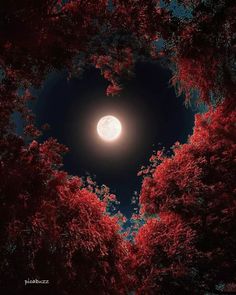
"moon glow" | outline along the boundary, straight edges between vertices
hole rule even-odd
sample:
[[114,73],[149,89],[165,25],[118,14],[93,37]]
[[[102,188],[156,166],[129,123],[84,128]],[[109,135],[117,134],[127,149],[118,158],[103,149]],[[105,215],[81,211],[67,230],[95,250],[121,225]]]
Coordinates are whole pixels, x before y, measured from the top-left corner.
[[122,126],[119,120],[115,117],[111,115],[108,115],[103,117],[98,121],[97,128],[97,132],[101,139],[105,140],[103,141],[108,141],[110,142],[116,140],[120,135],[122,130]]

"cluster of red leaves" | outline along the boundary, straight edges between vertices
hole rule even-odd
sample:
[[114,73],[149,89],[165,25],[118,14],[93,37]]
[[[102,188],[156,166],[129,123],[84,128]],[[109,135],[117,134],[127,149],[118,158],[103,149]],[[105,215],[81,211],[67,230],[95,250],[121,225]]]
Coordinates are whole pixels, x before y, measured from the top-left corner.
[[161,38],[165,40],[166,47],[162,53],[172,62],[176,63],[176,69],[173,84],[179,84],[179,91],[185,91],[189,100],[192,87],[200,92],[200,101],[210,102],[209,93],[218,94],[214,97],[222,98],[229,89],[232,94],[235,89],[231,81],[235,81],[235,74],[232,70],[235,56],[234,34],[235,20],[235,6],[234,1],[226,0],[208,1],[204,3],[200,1],[182,1],[186,8],[192,11],[193,17],[188,20],[174,17],[163,3],[167,5],[170,1],[145,0],[140,2],[135,0],[117,0],[113,1],[99,0],[75,0],[65,1],[44,0],[36,4],[34,0],[27,0],[18,2],[5,0],[1,2],[0,13],[0,64],[7,78],[15,79],[22,85],[40,85],[48,72],[65,68],[72,73],[80,71],[85,64],[91,64],[100,68],[102,73],[111,83],[106,94],[116,94],[122,89],[120,80],[130,75],[135,61],[143,57],[158,56],[154,50],[154,42]]
[[[147,222],[139,231],[135,239],[135,244],[132,253],[135,258],[132,262],[132,272],[134,275],[134,283],[137,289],[137,294],[199,294],[192,289],[191,282],[189,278],[189,267],[193,264],[196,251],[195,244],[194,244],[196,233],[181,217],[173,213],[161,213],[159,217],[150,219]],[[184,284],[186,285],[186,290],[180,287]]]
[[[154,294],[155,288],[160,289],[160,294],[174,294],[173,288],[180,289],[182,294],[191,294],[189,286],[194,287],[195,294],[204,294],[207,290],[214,292],[218,283],[226,284],[234,282],[236,273],[235,259],[236,247],[235,221],[236,217],[236,187],[235,183],[236,167],[236,132],[235,128],[236,108],[235,101],[229,98],[223,104],[202,115],[196,115],[196,121],[193,135],[189,138],[189,142],[182,145],[177,144],[172,157],[163,157],[160,163],[160,155],[156,155],[158,164],[151,174],[144,178],[140,199],[143,212],[150,214],[158,214],[160,220],[157,218],[150,221],[139,231],[137,238],[137,253],[134,259],[136,266],[142,258],[141,266],[146,290],[151,290],[149,294]],[[173,246],[172,252],[179,250],[177,263],[169,251],[169,246]],[[175,230],[166,220],[166,216],[174,215],[178,217],[169,217],[175,221]],[[149,261],[153,259],[164,259],[153,264]],[[175,240],[181,241],[181,245],[175,245]],[[148,251],[148,255],[143,256],[144,251]],[[147,239],[147,232],[152,238]],[[139,289],[142,295],[142,285]],[[183,239],[182,227],[185,234]],[[153,268],[150,273],[151,264]],[[170,241],[165,240],[167,237]],[[187,257],[188,253],[192,254]]]
[[4,79],[0,85],[0,133],[1,139],[9,132],[10,132],[13,126],[12,123],[11,117],[14,112],[19,112],[28,123],[32,123],[33,117],[32,113],[26,107],[27,102],[32,99],[32,97],[28,91],[26,89],[22,95],[20,95],[16,85],[15,82],[8,79]]
[[1,151],[4,147],[5,153],[1,159],[0,176],[1,180],[0,193],[1,197],[0,220],[1,241],[0,246],[0,270],[1,274],[0,289],[5,294],[11,294],[15,289],[17,294],[24,289],[24,280],[29,277],[50,279],[51,285],[51,291],[55,294],[125,294],[127,286],[125,268],[125,260],[127,249],[126,243],[120,234],[116,218],[111,217],[105,213],[106,203],[102,201],[93,193],[83,187],[81,179],[76,177],[70,177],[64,172],[57,170],[61,164],[61,153],[66,150],[53,139],[40,144],[34,140],[27,148],[21,140],[12,136],[8,141],[8,147],[1,145]]
[[8,77],[13,77],[20,80],[20,83],[32,83],[35,85],[40,85],[45,75],[52,69],[71,68],[73,58],[82,51],[88,50],[88,46],[89,40],[98,34],[98,28],[101,21],[105,17],[107,2],[103,0],[95,1],[67,1],[64,5],[62,1],[48,0],[40,1],[27,0],[23,1],[2,1],[0,9],[0,23],[1,31],[0,46],[1,50],[0,61],[2,66]]
[[[174,42],[175,54],[173,58],[177,67],[176,72],[173,78],[173,84],[178,84],[178,91],[186,93],[186,99],[190,100],[192,89],[198,90],[199,94],[200,100],[206,103],[211,103],[211,99],[216,102],[226,96],[230,96],[234,95],[236,88],[235,84],[236,80],[236,75],[234,67],[236,50],[235,45],[235,39],[234,35],[236,23],[235,16],[236,10],[236,6],[234,1],[221,0],[204,2],[196,0],[194,4],[193,17],[189,22],[181,24],[179,32],[175,37],[176,41]],[[189,4],[189,0],[184,2]]]

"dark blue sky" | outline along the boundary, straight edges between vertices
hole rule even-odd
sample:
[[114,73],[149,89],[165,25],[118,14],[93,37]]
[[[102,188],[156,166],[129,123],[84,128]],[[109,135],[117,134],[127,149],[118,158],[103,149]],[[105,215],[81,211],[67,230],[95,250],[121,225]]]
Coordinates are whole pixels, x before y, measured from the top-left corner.
[[[68,81],[65,73],[52,75],[45,84],[36,102],[35,109],[38,126],[48,122],[51,127],[50,131],[46,132],[44,137],[53,136],[71,149],[64,159],[64,168],[69,174],[83,176],[87,173],[95,177],[98,184],[105,184],[109,186],[121,202],[120,211],[129,217],[131,213],[130,203],[133,192],[139,190],[142,179],[136,176],[142,165],[146,165],[153,151],[164,146],[167,150],[177,141],[186,142],[188,135],[192,133],[192,129],[194,122],[194,114],[192,110],[185,108],[182,97],[176,97],[174,89],[169,86],[170,73],[157,64],[145,63],[137,64],[134,78],[126,82],[124,89],[118,97],[109,97],[105,95],[108,83],[101,76],[98,70],[92,69],[85,72],[82,78],[76,78]],[[112,114],[120,118],[124,131],[122,136],[116,143],[108,144],[101,141],[96,134],[96,124],[99,118],[107,114]]]

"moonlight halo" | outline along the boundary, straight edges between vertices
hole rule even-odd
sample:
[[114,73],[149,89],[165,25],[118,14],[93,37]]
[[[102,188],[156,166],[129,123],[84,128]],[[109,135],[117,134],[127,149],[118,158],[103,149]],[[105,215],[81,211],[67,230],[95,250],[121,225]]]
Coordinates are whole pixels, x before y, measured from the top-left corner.
[[120,121],[115,117],[111,115],[106,115],[99,120],[97,124],[97,132],[100,138],[104,140],[105,141],[110,142],[116,140],[120,135],[122,130],[122,126]]

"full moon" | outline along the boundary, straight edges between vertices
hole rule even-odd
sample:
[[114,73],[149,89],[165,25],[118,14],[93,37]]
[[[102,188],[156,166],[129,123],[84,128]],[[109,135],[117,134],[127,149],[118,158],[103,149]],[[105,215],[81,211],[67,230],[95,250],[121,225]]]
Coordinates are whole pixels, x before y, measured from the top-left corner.
[[112,141],[116,140],[120,135],[122,130],[122,126],[119,120],[115,117],[111,115],[108,115],[103,117],[98,121],[97,128],[97,132],[100,137],[104,140],[109,142]]

